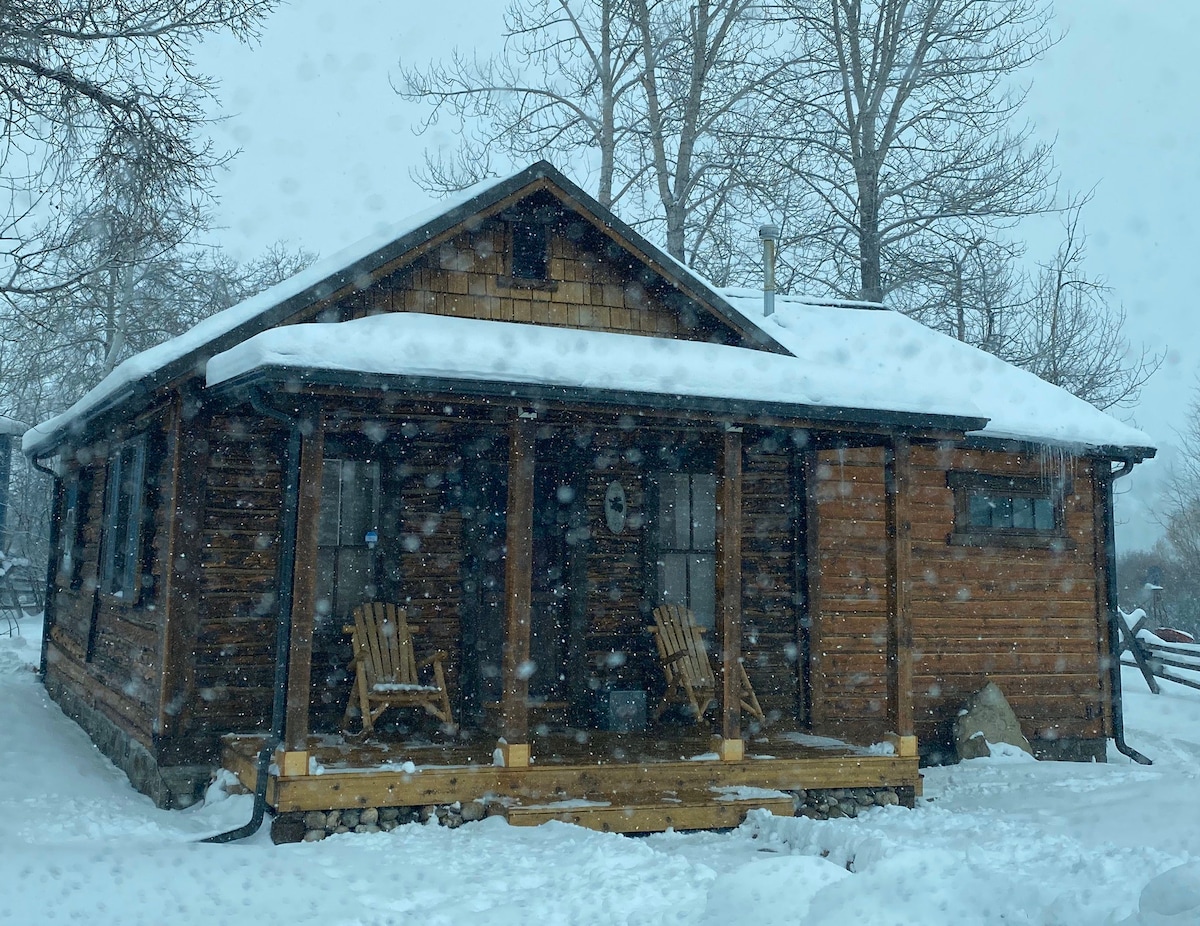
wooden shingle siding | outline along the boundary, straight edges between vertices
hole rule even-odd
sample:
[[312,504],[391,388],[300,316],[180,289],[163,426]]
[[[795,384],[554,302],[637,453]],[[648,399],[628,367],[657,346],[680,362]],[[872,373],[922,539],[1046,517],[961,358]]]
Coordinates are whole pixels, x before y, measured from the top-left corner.
[[343,299],[337,306],[299,315],[294,321],[348,320],[382,312],[412,312],[630,334],[737,343],[738,334],[707,312],[702,313],[680,297],[672,296],[669,304],[657,276],[628,260],[616,261],[603,255],[612,245],[595,232],[584,232],[572,241],[573,225],[551,231],[548,282],[544,287],[513,285],[507,279],[508,230],[505,222],[491,219],[475,230],[464,232],[363,291]]

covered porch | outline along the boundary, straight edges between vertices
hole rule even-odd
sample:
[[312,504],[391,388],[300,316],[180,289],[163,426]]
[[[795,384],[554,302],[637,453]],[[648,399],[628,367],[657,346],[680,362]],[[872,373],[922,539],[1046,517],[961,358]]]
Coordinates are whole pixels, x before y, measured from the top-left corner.
[[[909,443],[911,436],[956,436],[946,423],[928,420],[856,427],[764,409],[623,407],[525,387],[530,396],[398,393],[306,374],[303,390],[294,389],[289,405],[294,438],[285,461],[283,524],[294,518],[294,548],[281,550],[290,600],[285,648],[275,668],[284,696],[282,729],[267,788],[267,803],[278,813],[361,807],[412,807],[480,801],[517,823],[560,818],[615,831],[734,826],[751,806],[789,814],[804,811],[807,791],[858,789],[867,801],[879,789],[910,805],[920,785],[911,696],[911,633],[906,626]],[[820,447],[881,447],[887,452],[887,670],[867,679],[871,717],[855,717],[832,740],[813,740],[808,563],[816,524],[808,481]],[[344,627],[350,610],[365,601],[388,601],[405,610],[421,655],[443,651],[454,724],[395,718],[366,740],[349,740],[340,722],[353,682]],[[713,707],[699,719],[675,704],[658,717],[664,671],[649,631],[652,609],[667,602],[692,608],[705,629],[716,682]],[[249,788],[256,784],[255,754],[267,740],[258,733],[225,737],[221,761]],[[614,727],[604,700],[614,694],[640,696],[642,706],[626,733]],[[764,717],[744,717],[739,693],[743,668],[762,701]]]

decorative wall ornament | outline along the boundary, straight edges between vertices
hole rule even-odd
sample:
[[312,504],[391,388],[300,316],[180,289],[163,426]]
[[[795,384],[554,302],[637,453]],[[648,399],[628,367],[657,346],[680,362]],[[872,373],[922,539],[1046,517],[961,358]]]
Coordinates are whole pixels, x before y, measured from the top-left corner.
[[610,531],[615,534],[621,533],[626,526],[627,514],[627,505],[625,492],[620,482],[615,480],[608,484],[605,495],[605,521]]

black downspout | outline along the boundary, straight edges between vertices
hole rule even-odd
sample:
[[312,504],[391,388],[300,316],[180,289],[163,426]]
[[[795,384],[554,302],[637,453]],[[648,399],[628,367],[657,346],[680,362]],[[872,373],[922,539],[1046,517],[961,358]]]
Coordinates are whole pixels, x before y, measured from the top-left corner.
[[1112,712],[1114,743],[1119,751],[1141,765],[1153,765],[1152,760],[1131,747],[1125,742],[1120,654],[1120,637],[1116,575],[1115,524],[1113,484],[1116,480],[1130,474],[1134,464],[1132,460],[1125,460],[1121,469],[1107,474],[1104,487],[1105,545],[1106,554],[1104,564],[1108,619],[1110,684],[1112,695]]
[[30,461],[34,468],[48,475],[52,480],[52,509],[50,513],[50,521],[48,543],[48,558],[44,594],[43,621],[38,674],[44,684],[46,675],[49,631],[53,625],[53,612],[56,595],[57,568],[59,557],[58,545],[61,526],[62,481],[56,472],[38,461],[37,456],[31,456]]
[[289,667],[294,575],[299,496],[301,435],[300,420],[267,405],[258,393],[251,393],[250,400],[252,407],[262,415],[283,423],[290,429],[284,465],[285,477],[281,516],[281,531],[278,576],[278,616],[276,630],[276,657],[271,728],[269,736],[258,756],[255,793],[252,816],[249,822],[241,827],[199,840],[205,843],[228,843],[251,836],[261,827],[265,814],[269,767],[273,753],[284,738]]

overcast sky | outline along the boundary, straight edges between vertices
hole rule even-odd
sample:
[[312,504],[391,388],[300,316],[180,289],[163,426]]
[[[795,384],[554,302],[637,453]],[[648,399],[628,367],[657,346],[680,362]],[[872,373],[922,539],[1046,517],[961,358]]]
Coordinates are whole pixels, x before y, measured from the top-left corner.
[[[1057,15],[1066,37],[1030,73],[1029,117],[1043,136],[1054,138],[1065,189],[1096,191],[1084,217],[1090,237],[1089,270],[1106,277],[1128,313],[1129,340],[1166,353],[1166,363],[1146,388],[1138,407],[1117,413],[1148,431],[1164,450],[1161,460],[1137,468],[1119,501],[1121,547],[1147,546],[1159,534],[1149,510],[1170,457],[1170,444],[1195,386],[1200,350],[1200,326],[1194,321],[1193,282],[1200,240],[1194,211],[1199,198],[1197,102],[1200,91],[1193,36],[1200,33],[1200,4],[1192,0],[1056,0]],[[228,118],[215,129],[218,142],[241,152],[219,182],[221,243],[246,257],[280,238],[326,255],[431,202],[408,177],[426,146],[455,146],[449,125],[417,138],[412,129],[424,110],[399,100],[388,83],[401,56],[419,62],[449,54],[454,47],[486,53],[499,45],[501,0],[458,0],[453,4],[418,4],[408,0],[295,0],[272,15],[257,47],[217,41],[201,49],[201,64],[222,80],[221,99]],[[1050,238],[1030,248],[1053,248]]]

